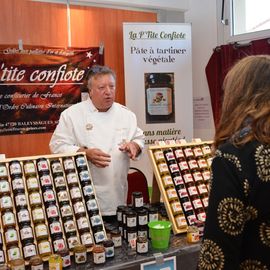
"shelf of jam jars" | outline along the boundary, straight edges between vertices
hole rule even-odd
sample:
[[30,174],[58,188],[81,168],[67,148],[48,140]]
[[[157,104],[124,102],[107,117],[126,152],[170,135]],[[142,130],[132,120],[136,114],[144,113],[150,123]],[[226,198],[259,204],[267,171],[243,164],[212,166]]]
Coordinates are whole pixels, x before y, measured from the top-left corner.
[[154,172],[153,191],[152,202],[159,200],[161,196],[166,208],[169,219],[172,223],[172,227],[174,234],[183,233],[187,231],[188,226],[204,223],[206,216],[206,210],[208,206],[209,188],[209,183],[211,174],[210,169],[212,158],[212,153],[211,149],[212,141],[198,141],[190,143],[174,143],[149,146],[149,153]]
[[87,247],[87,251],[90,252],[94,244],[98,244],[102,242],[106,239],[106,232],[96,197],[96,193],[92,180],[85,153],[76,153],[76,154],[33,156],[16,158],[1,160],[0,165],[0,263],[10,263],[10,261],[20,258],[24,259],[26,264],[29,264],[29,259],[36,254],[40,255],[44,261],[48,260],[50,255],[66,248],[70,251],[70,255],[73,255],[73,250],[75,246],[82,244]]

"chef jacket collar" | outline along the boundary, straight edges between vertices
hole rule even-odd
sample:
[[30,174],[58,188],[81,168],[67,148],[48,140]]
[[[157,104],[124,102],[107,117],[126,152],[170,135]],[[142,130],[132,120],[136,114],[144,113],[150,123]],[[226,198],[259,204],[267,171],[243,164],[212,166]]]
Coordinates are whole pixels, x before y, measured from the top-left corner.
[[[94,105],[91,99],[89,97],[87,100],[89,104],[90,110],[92,112],[99,112],[99,111]],[[114,105],[114,102],[112,105],[107,112],[111,111],[113,109]]]

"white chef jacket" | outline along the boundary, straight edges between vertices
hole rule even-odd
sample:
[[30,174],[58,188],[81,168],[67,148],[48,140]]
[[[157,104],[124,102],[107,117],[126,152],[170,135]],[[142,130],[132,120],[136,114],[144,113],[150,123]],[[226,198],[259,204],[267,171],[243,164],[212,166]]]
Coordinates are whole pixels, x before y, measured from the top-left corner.
[[127,176],[129,168],[130,160],[127,154],[120,151],[119,146],[124,141],[135,141],[142,149],[144,146],[144,136],[142,130],[137,127],[137,122],[135,114],[119,103],[113,103],[112,107],[107,112],[99,112],[92,103],[91,98],[70,107],[62,112],[57,126],[52,136],[49,146],[53,153],[76,153],[80,147],[94,148],[98,148],[112,156],[109,166],[102,168],[98,168],[89,161],[89,166],[99,205],[102,215],[116,215],[116,206],[126,204],[127,192]]

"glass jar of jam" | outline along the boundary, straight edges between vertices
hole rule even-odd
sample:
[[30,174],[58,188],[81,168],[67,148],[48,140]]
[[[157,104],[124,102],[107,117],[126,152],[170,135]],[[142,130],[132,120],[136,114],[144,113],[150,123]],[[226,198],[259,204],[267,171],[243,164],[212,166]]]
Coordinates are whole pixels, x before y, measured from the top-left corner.
[[15,204],[17,208],[26,208],[27,206],[27,202],[25,193],[21,192],[19,192],[14,196],[15,202]]
[[132,204],[134,208],[141,208],[143,205],[143,197],[142,192],[136,192],[136,191],[132,193]]
[[51,220],[55,219],[59,219],[59,215],[58,208],[54,203],[50,203],[46,208],[46,211],[49,222],[51,222]]
[[53,269],[62,270],[63,265],[62,258],[59,254],[52,254],[51,256],[50,254],[49,261],[49,269]]
[[25,263],[23,259],[21,258],[17,258],[17,259],[10,261],[11,270],[25,270]]
[[66,246],[65,240],[64,240],[62,235],[58,234],[59,235],[55,235],[52,240],[53,240],[53,248],[55,252],[59,252],[58,251],[63,249],[67,247]]
[[33,208],[32,211],[32,218],[34,223],[43,222],[45,221],[45,217],[44,212],[42,208],[38,206],[38,207]]
[[0,180],[0,195],[6,194],[10,194],[10,187],[9,183],[7,179],[4,179]]
[[56,202],[56,200],[54,192],[51,188],[48,188],[44,190],[43,194],[43,198],[45,205],[47,205],[51,203],[55,204]]
[[36,173],[36,168],[34,163],[33,160],[28,160],[23,163],[24,171],[24,172],[26,176],[31,175],[35,175]]
[[63,232],[62,231],[61,223],[57,220],[52,220],[49,225],[51,236],[53,238],[55,238],[56,235],[58,235],[62,236]]
[[0,251],[0,270],[1,270],[1,266],[3,266],[3,265],[6,261],[4,252],[1,248]]
[[144,254],[148,253],[148,241],[146,237],[138,237],[136,243],[136,252],[139,254]]
[[81,154],[77,155],[75,158],[76,164],[79,169],[79,167],[83,167],[87,166],[87,164],[85,156]]
[[22,225],[20,229],[20,235],[22,243],[26,242],[28,241],[33,242],[34,239],[33,232],[32,228],[29,223],[26,223],[22,224]]
[[93,185],[89,183],[85,184],[87,185],[83,185],[82,189],[84,197],[87,198],[92,197],[90,196],[94,195],[94,192]]
[[167,162],[174,161],[172,162],[176,163],[175,157],[172,149],[170,147],[169,149],[165,149],[163,152],[164,155]]
[[172,211],[172,212],[174,216],[179,214],[182,213],[182,208],[179,200],[178,199],[173,201],[170,203],[170,204]]
[[127,235],[126,239],[129,244],[130,242],[130,241],[137,238],[137,228],[127,228]]
[[51,174],[46,173],[42,173],[40,177],[40,181],[41,187],[43,191],[47,189],[51,189],[52,187],[52,179],[50,175]]
[[142,209],[137,210],[137,223],[140,227],[141,226],[147,225],[148,221],[148,210],[146,208],[142,208]]
[[93,231],[95,242],[95,243],[99,244],[97,243],[101,243],[106,239],[106,235],[104,231],[103,226],[99,225],[100,226],[97,226],[92,229]]
[[54,181],[55,187],[57,191],[61,189],[62,188],[66,188],[66,182],[64,177],[62,173],[58,173],[54,175]]
[[80,243],[77,235],[75,234],[77,233],[72,233],[73,234],[69,234],[67,237],[68,248],[71,250],[73,250],[75,246],[79,245],[79,243]]
[[175,219],[175,222],[178,229],[185,229],[187,226],[187,222],[185,216],[182,214],[178,214],[180,215],[176,215],[174,219]]
[[70,218],[66,220],[65,219],[64,226],[64,227],[66,234],[68,234],[76,232],[76,228],[75,221],[74,222],[73,217]]
[[39,223],[35,225],[35,232],[36,238],[38,241],[42,239],[48,239],[48,231],[47,227],[45,223]]
[[65,157],[61,160],[63,160],[63,164],[65,172],[66,171],[70,171],[75,170],[75,165],[73,160],[72,157]]
[[112,240],[108,239],[108,240],[103,241],[103,245],[105,249],[105,257],[108,258],[113,258],[115,254],[114,253],[114,242]]
[[74,186],[69,189],[71,190],[69,190],[72,202],[78,201],[82,200],[82,195],[79,187],[78,186]]
[[15,226],[15,217],[12,211],[10,210],[6,210],[2,212],[2,220],[3,228],[4,228],[11,226]]
[[106,260],[105,249],[104,247],[100,245],[95,245],[97,246],[94,246],[92,251],[93,255],[93,258],[94,264],[101,264],[105,263]]
[[18,222],[20,224],[24,222],[29,222],[30,224],[30,217],[29,213],[27,209],[21,208],[23,209],[21,209],[17,212]]
[[10,195],[5,195],[1,197],[0,200],[0,207],[1,211],[9,209],[11,210],[13,207],[13,205],[12,200]]
[[7,247],[7,255],[8,261],[12,261],[16,259],[18,259],[22,257],[20,249],[17,244],[16,245],[12,245],[9,247]]
[[59,173],[61,174],[63,171],[63,169],[61,163],[59,159],[54,159],[56,160],[51,160],[50,164],[51,166],[52,174],[55,175]]
[[4,234],[5,236],[5,242],[7,246],[17,245],[18,243],[18,235],[16,229],[13,227],[7,227]]
[[38,242],[38,247],[39,253],[41,257],[46,257],[52,253],[52,251],[50,243],[47,239],[45,239]]
[[45,174],[43,173],[48,174],[49,172],[49,166],[46,158],[41,158],[43,157],[39,158],[36,160],[37,168],[39,174]]
[[[81,264],[86,263],[87,259],[87,252],[86,252],[87,250],[85,246],[83,245],[77,245],[75,246],[73,252],[74,250],[75,263],[77,264]],[[94,253],[94,248],[93,250],[93,255]]]
[[137,231],[137,237],[144,237],[148,238],[148,226],[146,225],[142,226],[138,226]]
[[64,221],[65,220],[67,220],[65,219],[73,216],[73,212],[71,207],[68,202],[66,202],[62,204],[60,208],[61,215]]
[[65,268],[71,266],[71,260],[70,253],[68,249],[69,248],[65,248],[60,250],[56,253],[61,256],[63,264],[63,268]]
[[126,212],[126,224],[127,228],[132,228],[137,226],[137,215],[135,211],[131,210],[130,210]]
[[72,171],[73,172],[68,172],[66,175],[66,177],[68,185],[70,185],[77,184],[77,186],[79,182],[78,177],[76,173]]
[[121,223],[122,223],[122,219],[123,211],[126,207],[125,205],[121,205],[117,207],[116,216],[117,214],[117,221]]
[[189,226],[187,232],[187,242],[190,243],[197,243],[199,240],[199,231],[197,227],[195,226]]
[[22,175],[22,169],[19,161],[18,160],[14,160],[10,162],[9,165],[10,174],[12,178],[16,175]]
[[20,192],[24,192],[25,189],[23,180],[21,176],[17,176],[17,174],[12,180],[12,188],[14,192],[15,193]]
[[79,176],[80,180],[82,183],[87,182],[91,182],[91,180],[89,172],[88,173],[87,167],[83,168],[85,167],[80,167],[82,168],[78,168],[79,172]]
[[158,211],[157,207],[152,206],[154,207],[149,207],[148,212],[148,219],[149,223],[150,221],[154,221],[158,220]]
[[38,179],[34,176],[29,176],[26,180],[26,182],[27,188],[29,192],[38,191],[39,189]]
[[186,158],[195,158],[194,154],[191,147],[189,146],[185,147],[184,146],[183,151],[184,153]]
[[29,240],[23,243],[23,250],[24,258],[27,259],[31,258],[33,256],[37,255],[36,245],[30,240]]
[[39,255],[34,255],[36,256],[32,256],[29,261],[30,269],[33,270],[43,270],[43,261]]
[[116,247],[118,247],[122,246],[122,242],[121,231],[117,229],[113,230],[111,232],[111,238],[114,243],[115,248]]
[[158,149],[153,152],[155,159],[157,163],[164,162],[165,162],[164,154],[163,154],[162,150]]
[[6,167],[5,163],[0,163],[0,179],[8,177],[7,167]]
[[[88,218],[84,217],[86,216],[81,216],[81,217],[77,219],[77,223],[78,229],[81,233],[82,232],[86,230],[89,231],[90,226],[89,225]],[[90,221],[92,225],[92,226],[96,226],[102,224],[102,222],[101,218],[98,214],[97,212],[97,215],[95,215],[91,216]]]
[[40,206],[42,205],[41,197],[39,193],[40,192],[33,192],[29,194],[29,202],[31,207]]
[[87,247],[91,247],[94,244],[92,235],[91,234],[89,231],[86,231],[84,232],[80,235],[81,241],[82,244]]

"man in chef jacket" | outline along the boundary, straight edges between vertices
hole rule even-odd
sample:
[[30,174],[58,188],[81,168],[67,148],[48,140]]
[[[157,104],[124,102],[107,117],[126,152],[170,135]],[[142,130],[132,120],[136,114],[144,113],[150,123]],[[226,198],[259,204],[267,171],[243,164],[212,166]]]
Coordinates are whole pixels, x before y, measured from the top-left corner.
[[53,134],[49,145],[52,153],[66,153],[85,152],[87,157],[99,204],[104,221],[109,221],[115,217],[117,206],[126,204],[127,190],[127,176],[129,168],[130,159],[135,160],[141,152],[144,146],[144,138],[143,131],[137,127],[137,120],[135,114],[121,104],[114,102],[115,98],[116,84],[116,76],[113,70],[105,66],[99,66],[97,65],[92,67],[89,73],[88,80],[89,99],[73,105],[62,112],[57,126]]

